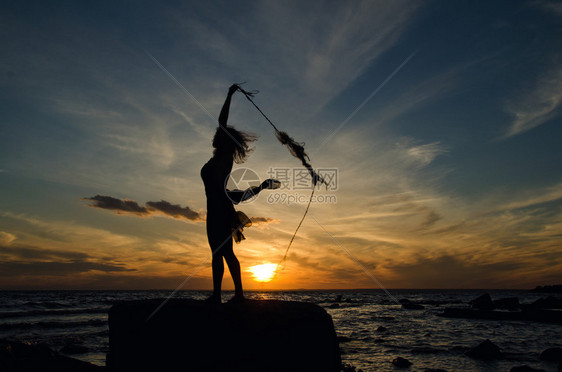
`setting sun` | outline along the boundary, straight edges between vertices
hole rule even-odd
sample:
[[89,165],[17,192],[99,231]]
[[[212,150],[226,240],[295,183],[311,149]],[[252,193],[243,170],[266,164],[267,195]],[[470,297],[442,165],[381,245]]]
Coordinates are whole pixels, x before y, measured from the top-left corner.
[[278,265],[269,263],[267,264],[256,265],[249,268],[249,271],[252,273],[255,280],[261,282],[268,282],[272,280],[274,275]]

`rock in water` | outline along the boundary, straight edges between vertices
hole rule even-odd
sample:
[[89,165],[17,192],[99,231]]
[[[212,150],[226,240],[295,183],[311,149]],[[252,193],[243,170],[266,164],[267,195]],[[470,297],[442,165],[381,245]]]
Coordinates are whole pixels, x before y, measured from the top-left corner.
[[104,371],[105,368],[58,354],[47,346],[43,344],[28,344],[0,339],[0,371],[5,372],[29,372],[46,371],[69,372],[83,372]]
[[399,302],[401,303],[403,308],[405,309],[412,310],[419,310],[424,309],[424,306],[413,302],[408,299],[401,299]]
[[513,311],[520,309],[520,305],[519,300],[517,297],[511,297],[509,298],[504,298],[496,300],[493,300],[493,304],[494,308],[499,309],[503,309]]
[[407,368],[413,364],[408,360],[404,358],[400,357],[396,357],[392,362],[393,365],[399,368]]
[[553,297],[551,296],[546,297],[548,298],[542,298],[538,299],[534,302],[527,307],[530,307],[540,309],[562,309],[562,299]]
[[494,308],[494,306],[491,297],[488,293],[486,293],[471,301],[470,302],[470,307],[476,309],[489,310]]
[[562,293],[562,285],[547,285],[543,286],[538,286],[534,289],[531,291],[534,292],[555,293]]
[[60,351],[61,353],[66,354],[83,354],[88,352],[89,350],[88,348],[82,345],[72,344],[66,344]]
[[339,346],[331,317],[320,307],[310,303],[269,300],[249,300],[235,304],[211,304],[200,301],[185,299],[171,299],[148,321],[149,315],[164,301],[156,299],[123,302],[114,305],[109,312],[109,351],[107,359],[109,371],[153,370],[158,371],[185,370],[198,371],[340,371],[341,361]]
[[479,359],[487,360],[502,359],[503,357],[499,347],[494,344],[489,340],[485,340],[484,342],[480,343],[477,347],[473,348],[465,353],[468,356],[472,358]]
[[511,372],[545,372],[545,370],[543,369],[537,369],[530,367],[527,365],[522,365],[524,366],[519,366],[511,368],[510,371]]
[[554,347],[556,348],[550,348],[543,351],[540,355],[540,359],[546,361],[562,361],[562,348]]

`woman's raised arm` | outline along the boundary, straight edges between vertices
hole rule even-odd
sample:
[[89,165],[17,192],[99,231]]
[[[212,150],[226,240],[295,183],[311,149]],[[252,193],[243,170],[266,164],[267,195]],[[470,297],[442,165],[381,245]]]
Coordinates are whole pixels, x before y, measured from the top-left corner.
[[229,88],[228,94],[221,110],[218,121],[220,126],[225,127],[227,126],[227,124],[229,113],[230,106],[231,102],[231,98],[235,91],[239,89],[238,85],[234,84]]

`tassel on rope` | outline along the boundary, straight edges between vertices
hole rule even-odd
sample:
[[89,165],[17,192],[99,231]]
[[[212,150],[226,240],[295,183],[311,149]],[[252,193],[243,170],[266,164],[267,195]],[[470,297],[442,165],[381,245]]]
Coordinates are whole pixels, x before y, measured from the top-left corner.
[[296,141],[285,132],[278,129],[275,125],[263,112],[255,103],[252,98],[259,92],[255,90],[251,91],[247,91],[241,88],[240,85],[237,85],[239,89],[252,104],[262,115],[269,123],[274,128],[276,136],[280,143],[287,147],[292,155],[300,160],[303,166],[307,168],[312,178],[313,186],[316,186],[318,183],[327,185],[326,181],[319,175],[313,169],[309,162],[310,159],[306,153],[304,147],[304,142],[300,143]]

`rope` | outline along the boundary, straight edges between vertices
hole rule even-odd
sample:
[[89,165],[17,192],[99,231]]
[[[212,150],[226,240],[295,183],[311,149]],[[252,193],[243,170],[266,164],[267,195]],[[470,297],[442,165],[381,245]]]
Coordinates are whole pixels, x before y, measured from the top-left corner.
[[315,187],[313,186],[310,198],[309,199],[307,206],[303,215],[292,237],[290,241],[283,257],[283,258],[278,265],[278,266],[285,263],[287,256],[287,255],[296,235],[302,224],[307,214],[311,204],[313,197],[315,189]]
[[312,191],[306,208],[304,213],[285,251],[283,258],[278,265],[281,265],[285,263],[290,248],[307,214],[309,210],[313,197],[316,185],[318,182],[327,184],[325,180],[315,172],[310,164],[305,160],[310,158],[307,155],[304,150],[304,143],[298,143],[286,133],[279,130],[275,125],[255,103],[252,98],[259,92],[255,90],[251,91],[247,91],[241,88],[239,84],[237,84],[238,90],[240,90],[248,100],[252,104],[274,129],[277,137],[280,142],[288,147],[292,155],[300,159],[302,163],[309,171],[311,175],[313,183]]
[[263,112],[255,103],[252,99],[252,97],[256,94],[260,92],[256,90],[251,91],[247,91],[243,89],[238,85],[238,89],[239,89],[250,102],[261,114],[269,123],[274,129],[276,133],[280,133],[279,129],[275,126],[275,125]]

